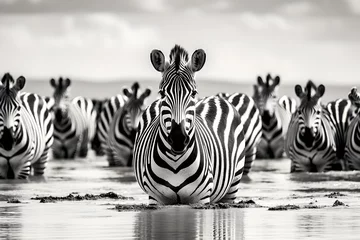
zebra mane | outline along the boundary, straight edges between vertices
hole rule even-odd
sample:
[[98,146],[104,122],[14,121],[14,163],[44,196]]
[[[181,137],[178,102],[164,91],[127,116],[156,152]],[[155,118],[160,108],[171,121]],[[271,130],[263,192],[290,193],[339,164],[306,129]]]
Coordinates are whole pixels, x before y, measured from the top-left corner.
[[309,80],[306,85],[305,90],[305,92],[307,95],[308,100],[310,100],[312,96],[311,94],[311,90],[314,89],[315,91],[315,95],[317,91],[317,86],[311,81],[313,80]]
[[5,73],[2,79],[1,80],[2,83],[6,89],[6,92],[9,93],[10,89],[10,85],[14,84],[14,80],[12,76],[11,77],[10,73]]
[[178,71],[180,67],[181,61],[181,60],[185,60],[183,61],[188,62],[189,58],[188,52],[185,49],[178,45],[174,45],[176,46],[171,50],[170,55],[170,64],[174,64],[176,72],[177,71]]
[[137,97],[139,88],[140,88],[140,86],[138,82],[135,82],[132,86],[132,88],[131,86],[133,96],[135,96],[135,99]]

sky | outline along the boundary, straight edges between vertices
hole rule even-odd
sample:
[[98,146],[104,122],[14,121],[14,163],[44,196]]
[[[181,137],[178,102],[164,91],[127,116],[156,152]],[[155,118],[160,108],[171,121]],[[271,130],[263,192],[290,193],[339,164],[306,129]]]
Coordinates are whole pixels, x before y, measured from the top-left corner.
[[128,79],[159,79],[161,75],[152,68],[149,55],[152,49],[161,49],[167,58],[174,44],[179,44],[189,51],[190,56],[196,49],[203,48],[208,56],[204,68],[197,74],[197,78],[213,80],[254,83],[258,75],[264,76],[269,72],[280,76],[282,83],[294,84],[312,79],[316,82],[327,84],[349,84],[356,85],[360,80],[360,0],[180,0],[8,0],[0,0],[0,72],[9,72],[16,76],[23,75],[28,78],[47,79],[61,75],[84,80],[101,81]]

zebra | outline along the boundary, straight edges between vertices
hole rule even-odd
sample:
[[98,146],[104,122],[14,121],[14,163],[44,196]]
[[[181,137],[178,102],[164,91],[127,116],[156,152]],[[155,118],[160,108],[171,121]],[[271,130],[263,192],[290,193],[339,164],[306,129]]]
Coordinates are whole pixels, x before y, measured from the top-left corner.
[[54,136],[54,143],[52,149],[54,158],[74,159],[76,155],[80,157],[86,157],[88,153],[89,142],[93,137],[95,133],[95,120],[96,116],[93,110],[93,104],[91,100],[80,96],[70,100],[69,97],[69,87],[71,83],[70,79],[60,77],[57,83],[53,77],[50,81],[50,84],[54,89],[53,97],[55,102],[53,108]]
[[111,149],[109,147],[108,142],[110,126],[116,112],[120,109],[122,109],[125,104],[126,100],[127,102],[127,97],[120,94],[113,96],[108,99],[104,102],[100,112],[99,117],[96,124],[96,138],[98,139],[101,151],[106,155],[109,155],[106,153],[111,153]]
[[215,96],[221,97],[232,103],[238,112],[241,117],[241,121],[244,127],[245,143],[245,164],[243,172],[243,175],[247,175],[249,173],[254,160],[255,160],[257,149],[257,145],[259,144],[262,133],[262,122],[260,113],[253,99],[245,94],[239,93],[227,94],[229,93],[219,93]]
[[113,119],[110,124],[110,129],[108,137],[108,148],[107,155],[109,166],[132,166],[133,148],[134,143],[139,121],[143,112],[144,112],[146,107],[145,101],[149,96],[152,90],[147,89],[143,92],[140,91],[140,87],[138,82],[135,82],[132,86],[130,91],[126,88],[123,89],[123,93],[128,99],[122,108],[118,109],[114,115]]
[[207,97],[197,102],[196,97],[198,93],[194,76],[204,65],[206,57],[205,51],[201,49],[194,51],[190,61],[187,51],[178,44],[170,51],[170,60],[166,61],[163,53],[159,50],[153,50],[150,55],[151,62],[154,68],[162,74],[162,79],[159,86],[159,92],[161,99],[154,102],[145,110],[139,124],[139,129],[135,139],[134,152],[134,166],[135,176],[142,190],[149,195],[150,204],[177,204],[223,202],[234,202],[243,171],[245,158],[245,144],[243,128],[239,114],[231,103],[224,99],[215,96]]
[[285,150],[288,156],[291,160],[291,172],[297,172],[301,171],[310,172],[323,172],[329,170],[339,170],[339,164],[336,153],[335,129],[331,122],[331,117],[329,111],[321,103],[321,98],[325,92],[325,86],[321,84],[317,87],[314,95],[312,95],[311,86],[308,81],[308,83],[305,88],[305,93],[300,85],[295,85],[295,93],[300,99],[300,104],[295,113],[293,114],[290,122],[285,145]]
[[284,157],[284,141],[292,113],[296,110],[296,100],[288,96],[284,96],[279,99],[278,96],[278,90],[281,77],[277,76],[273,79],[269,73],[266,77],[266,82],[264,82],[260,75],[258,76],[256,85],[254,85],[254,91],[253,98],[260,112],[262,120],[262,136],[257,148],[256,158],[261,159],[276,159]]
[[17,77],[16,83],[10,74],[6,73],[1,80],[0,91],[0,178],[5,179],[27,179],[30,174],[40,176],[44,174],[49,157],[49,151],[53,142],[53,124],[51,116],[47,108],[46,103],[43,98],[36,94],[30,93],[20,92],[25,85],[26,80],[23,76]]
[[353,118],[350,123],[347,129],[346,134],[345,152],[344,154],[345,170],[360,170],[360,117],[359,113],[360,105],[360,97],[356,87],[353,87],[348,95],[348,99],[350,100],[351,104],[351,108],[353,111]]
[[99,132],[99,128],[100,116],[101,113],[104,105],[108,100],[108,98],[102,99],[96,99],[95,98],[91,99],[92,102],[94,107],[93,110],[96,116],[95,125],[96,130],[93,138],[91,141],[91,149],[94,150],[96,156],[103,156],[105,153],[102,148],[98,133]]

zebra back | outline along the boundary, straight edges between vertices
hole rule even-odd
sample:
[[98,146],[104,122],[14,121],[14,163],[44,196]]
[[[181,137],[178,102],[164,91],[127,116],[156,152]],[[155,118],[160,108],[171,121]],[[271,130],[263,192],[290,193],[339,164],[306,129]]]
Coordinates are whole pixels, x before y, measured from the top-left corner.
[[253,99],[245,94],[239,93],[228,94],[226,93],[218,93],[217,96],[224,98],[232,104],[238,112],[241,118],[241,122],[243,125],[245,141],[245,160],[244,175],[248,174],[251,168],[252,164],[255,159],[255,155],[257,151],[257,147],[260,141],[262,134],[262,122],[260,113]]

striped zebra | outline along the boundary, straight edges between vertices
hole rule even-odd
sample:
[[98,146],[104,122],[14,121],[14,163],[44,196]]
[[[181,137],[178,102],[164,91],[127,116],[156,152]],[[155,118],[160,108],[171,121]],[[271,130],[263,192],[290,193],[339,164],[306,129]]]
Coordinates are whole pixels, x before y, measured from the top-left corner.
[[254,85],[254,93],[253,98],[260,112],[262,121],[262,134],[260,142],[258,145],[257,150],[256,157],[260,159],[276,159],[284,157],[284,141],[292,113],[296,110],[296,100],[290,97],[284,96],[279,99],[278,96],[278,90],[281,77],[277,76],[273,79],[270,74],[268,74],[265,81],[259,76],[257,80],[257,85]]
[[93,106],[93,110],[96,116],[95,119],[95,133],[93,138],[91,141],[91,149],[94,150],[96,156],[103,156],[105,153],[102,148],[101,145],[98,132],[99,132],[99,127],[100,117],[104,104],[109,100],[106,98],[104,99],[91,99],[92,102],[94,107]]
[[354,117],[349,125],[347,129],[344,159],[346,167],[344,168],[347,170],[360,170],[360,117],[359,113],[360,105],[360,96],[358,92],[356,87],[353,87],[348,95],[348,98],[351,102],[351,106],[353,111]]
[[[120,109],[122,109],[125,104],[126,100],[127,102],[127,97],[120,94],[111,97],[104,102],[101,110],[100,113],[96,128],[97,129],[96,134],[100,144],[100,148],[102,152],[103,151],[105,155],[109,155],[106,153],[111,153],[111,148],[110,150],[108,142],[109,136],[110,126],[116,112]],[[112,163],[109,164],[112,165]]]
[[52,145],[53,141],[53,123],[45,102],[43,98],[36,94],[20,92],[25,85],[26,79],[21,76],[15,81],[9,73],[6,73],[1,80],[0,91],[0,178],[11,179],[26,179],[31,173],[31,167],[34,175],[43,175],[45,171],[49,156],[48,152]]
[[108,145],[107,158],[110,166],[132,166],[133,150],[135,138],[137,131],[139,122],[143,112],[144,112],[146,107],[145,101],[149,96],[152,90],[147,89],[143,92],[140,91],[139,83],[135,82],[132,86],[130,91],[126,88],[123,89],[124,94],[128,99],[125,103],[123,107],[119,108],[114,115],[113,119],[110,124],[110,130],[108,136]]
[[139,125],[139,129],[135,139],[134,154],[134,168],[136,179],[140,186],[149,196],[150,203],[175,204],[221,202],[234,202],[243,171],[245,154],[245,145],[243,127],[239,114],[231,103],[219,97],[208,97],[196,102],[197,89],[194,74],[203,67],[206,57],[205,52],[201,49],[194,51],[190,61],[187,51],[177,45],[170,51],[170,60],[166,62],[163,53],[159,50],[153,50],[150,55],[153,67],[163,75],[159,88],[161,99],[154,102],[145,111]]
[[219,93],[216,95],[225,99],[234,105],[235,109],[239,112],[244,129],[245,141],[245,164],[243,172],[244,176],[248,174],[251,168],[252,164],[255,159],[257,150],[257,145],[259,144],[262,133],[262,122],[260,113],[253,99],[245,94],[239,93],[228,94],[226,93]]
[[312,96],[311,86],[308,82],[304,92],[300,85],[295,85],[295,93],[300,99],[300,105],[292,116],[287,134],[287,140],[285,146],[286,153],[291,160],[291,172],[297,172],[301,171],[306,172],[321,172],[329,170],[336,170],[341,169],[336,153],[335,129],[331,122],[331,117],[329,111],[321,103],[321,98],[325,92],[325,86],[321,85],[316,88],[316,93]]
[[95,133],[95,121],[96,115],[94,114],[92,101],[83,97],[76,97],[70,101],[69,96],[69,87],[71,83],[70,79],[59,78],[57,83],[54,78],[50,80],[50,84],[54,89],[53,97],[55,102],[53,107],[54,137],[54,143],[52,149],[54,158],[59,158],[72,159],[76,156],[82,157],[86,157],[88,152],[89,144]]

